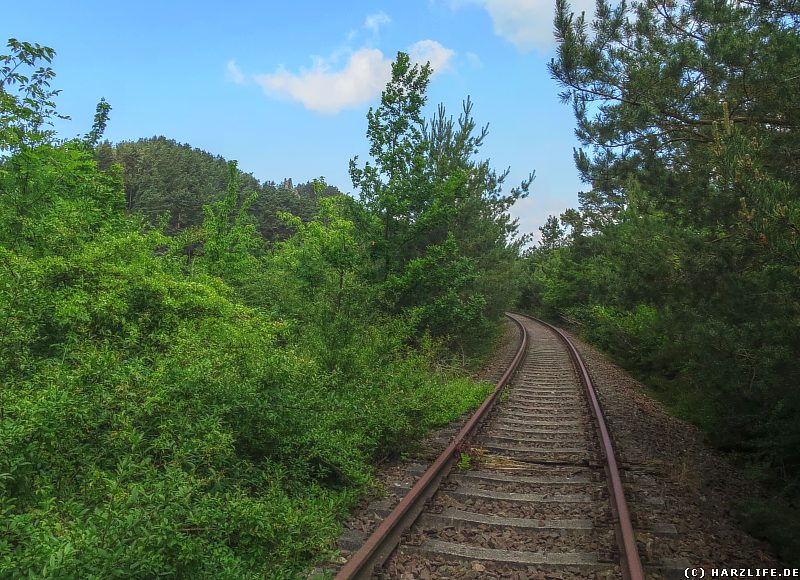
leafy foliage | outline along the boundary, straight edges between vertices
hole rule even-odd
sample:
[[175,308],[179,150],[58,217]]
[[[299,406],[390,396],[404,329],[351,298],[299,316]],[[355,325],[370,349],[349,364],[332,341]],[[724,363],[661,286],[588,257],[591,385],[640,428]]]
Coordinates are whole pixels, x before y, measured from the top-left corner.
[[16,151],[24,147],[37,145],[48,141],[52,135],[51,131],[45,128],[52,116],[56,115],[54,99],[59,92],[50,89],[50,82],[55,74],[49,66],[41,66],[51,62],[55,52],[52,48],[20,41],[12,38],[7,42],[10,55],[0,55],[0,152]]
[[[228,184],[229,174],[227,163],[223,158],[162,137],[155,137],[134,142],[123,142],[113,145],[108,142],[100,143],[95,149],[95,158],[100,169],[108,169],[114,164],[120,164],[124,169],[126,210],[142,214],[154,225],[167,216],[168,233],[176,233],[186,228],[199,227],[204,218],[203,206],[219,201]],[[319,193],[315,192],[312,182],[293,186],[288,179],[281,185],[269,182],[261,184],[250,174],[239,172],[237,179],[237,201],[242,202],[252,193],[258,194],[246,209],[261,236],[270,241],[285,238],[290,231],[276,214],[287,211],[305,220],[312,218],[316,214],[318,198],[342,194],[335,187],[327,186]]]
[[743,453],[772,473],[775,487],[798,506],[800,398],[795,387],[800,377],[795,363],[800,355],[800,240],[798,94],[794,87],[800,71],[800,14],[792,2],[621,2],[613,7],[601,0],[592,28],[559,0],[555,22],[560,49],[549,69],[563,87],[562,99],[573,104],[583,149],[575,153],[576,163],[590,189],[579,195],[581,207],[547,223],[542,245],[529,255],[527,306],[572,319],[592,340],[649,378],[664,397],[708,430],[717,445]]
[[[414,321],[370,309],[382,300],[382,290],[373,285],[367,247],[357,225],[373,217],[349,198],[326,198],[326,184],[315,182],[307,199],[320,199],[318,209],[305,220],[284,214],[282,228],[295,234],[266,252],[252,212],[259,198],[242,194],[255,180],[244,178],[233,163],[221,165],[228,187],[212,190],[221,160],[210,160],[207,174],[187,172],[181,179],[210,179],[198,189],[206,198],[191,197],[191,211],[161,229],[130,210],[144,199],[163,200],[179,189],[179,161],[198,160],[197,153],[163,140],[113,149],[99,141],[110,109],[103,105],[86,140],[55,143],[39,129],[47,122],[50,104],[22,101],[2,93],[3,143],[10,156],[0,159],[0,565],[1,577],[101,578],[171,576],[228,578],[291,577],[332,552],[340,517],[369,484],[373,461],[400,452],[429,428],[447,422],[480,402],[489,389],[455,374],[433,373],[439,346],[427,337],[414,337]],[[50,61],[51,49],[11,43],[13,53],[2,62],[34,64],[36,53]],[[178,165],[154,170],[144,162],[151,146],[176,155],[146,162]],[[29,94],[46,96],[50,72],[30,79]],[[117,164],[118,155],[140,154],[135,163]],[[176,178],[172,190],[159,179]],[[194,207],[205,202],[201,217]]]
[[514,299],[514,291],[502,293],[497,288],[513,289],[514,261],[524,240],[516,238],[517,224],[507,213],[512,203],[526,195],[533,176],[506,195],[501,190],[507,171],[499,176],[486,161],[473,160],[487,134],[487,128],[475,135],[476,124],[471,115],[472,103],[467,100],[457,121],[447,116],[443,105],[428,123],[421,114],[431,70],[428,65],[411,65],[408,55],[399,52],[392,69],[392,78],[382,96],[380,108],[368,112],[368,131],[372,161],[359,168],[356,158],[351,161],[350,171],[354,186],[360,189],[362,207],[374,216],[366,223],[372,255],[380,261],[374,277],[383,284],[385,308],[388,312],[412,314],[419,330],[447,340],[451,348],[472,349],[487,339],[494,322]]

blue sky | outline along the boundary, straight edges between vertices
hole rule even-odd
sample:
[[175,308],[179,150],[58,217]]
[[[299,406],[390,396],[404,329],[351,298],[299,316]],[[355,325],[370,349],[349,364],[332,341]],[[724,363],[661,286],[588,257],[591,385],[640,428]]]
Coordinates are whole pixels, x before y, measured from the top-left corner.
[[[537,233],[547,216],[575,206],[581,185],[572,161],[572,149],[577,145],[571,108],[558,102],[558,87],[545,68],[555,50],[552,34],[553,0],[474,0],[245,2],[169,1],[105,2],[79,0],[75,2],[41,1],[34,5],[12,4],[4,5],[0,36],[43,44],[56,49],[54,87],[63,90],[57,101],[60,112],[73,120],[56,125],[62,137],[83,134],[90,128],[96,102],[104,96],[113,108],[105,137],[115,142],[160,135],[239,161],[240,168],[261,180],[279,181],[290,176],[296,183],[321,176],[344,191],[353,191],[347,171],[350,157],[367,158],[366,111],[377,104],[393,58],[400,49],[421,60],[430,60],[436,70],[428,90],[428,117],[441,102],[455,116],[468,95],[474,102],[473,114],[479,125],[489,123],[489,135],[480,154],[499,170],[511,167],[507,186],[517,185],[532,169],[537,172],[531,196],[513,208],[523,231]],[[575,9],[588,9],[593,0],[573,1]]]

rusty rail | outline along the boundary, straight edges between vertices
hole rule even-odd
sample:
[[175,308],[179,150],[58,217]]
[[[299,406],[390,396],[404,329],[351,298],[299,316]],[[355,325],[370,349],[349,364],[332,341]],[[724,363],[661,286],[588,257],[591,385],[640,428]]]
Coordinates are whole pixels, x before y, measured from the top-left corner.
[[644,580],[644,573],[637,547],[631,520],[621,481],[614,448],[599,401],[597,394],[588,371],[574,344],[562,330],[544,321],[529,317],[554,331],[566,345],[586,392],[601,444],[601,449],[605,459],[604,468],[608,484],[611,508],[615,523],[615,533],[621,553],[621,564],[623,576],[626,580]]
[[336,578],[342,580],[365,578],[370,577],[375,567],[383,564],[400,541],[401,536],[413,523],[423,509],[425,501],[435,493],[442,478],[459,458],[463,445],[488,414],[499,397],[504,387],[516,371],[526,352],[528,339],[526,330],[518,321],[508,316],[519,327],[522,338],[519,349],[511,364],[500,379],[492,392],[442,453],[361,547],[340,570]]

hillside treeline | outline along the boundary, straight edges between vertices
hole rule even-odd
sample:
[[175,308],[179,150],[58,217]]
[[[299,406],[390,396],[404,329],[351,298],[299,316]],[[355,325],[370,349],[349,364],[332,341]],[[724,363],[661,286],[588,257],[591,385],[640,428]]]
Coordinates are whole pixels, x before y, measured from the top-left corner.
[[[533,309],[570,320],[584,335],[648,379],[658,394],[705,429],[720,448],[746,455],[795,509],[800,505],[800,199],[800,12],[795,2],[682,2],[600,3],[593,23],[571,14],[566,2],[559,0],[555,22],[559,47],[549,69],[563,88],[562,99],[574,107],[582,148],[575,153],[577,167],[589,189],[579,195],[580,208],[550,219],[543,229],[542,244],[526,258],[530,287],[523,303]],[[752,529],[758,534],[770,534],[785,546],[784,556],[798,558],[797,514],[749,506]]]
[[[106,171],[118,163],[123,171],[126,212],[142,214],[154,226],[166,218],[166,233],[174,233],[186,228],[199,227],[203,220],[203,207],[220,199],[228,184],[229,172],[225,159],[164,137],[135,140],[115,144],[105,141],[95,146],[94,155],[99,170]],[[291,230],[277,215],[281,212],[288,212],[306,221],[312,218],[319,209],[318,198],[343,195],[335,186],[325,186],[319,195],[311,181],[293,186],[290,178],[278,184],[269,181],[261,183],[250,174],[239,171],[237,192],[240,203],[250,194],[257,193],[247,212],[260,235],[268,241],[276,241],[287,237]]]
[[289,577],[333,554],[339,519],[369,485],[373,462],[402,452],[430,427],[448,422],[481,401],[490,386],[465,379],[459,363],[492,341],[497,315],[513,297],[511,281],[518,243],[506,209],[524,191],[500,194],[502,178],[473,156],[486,132],[475,133],[468,105],[458,120],[441,113],[429,123],[420,116],[431,68],[411,65],[401,52],[380,105],[368,115],[371,161],[351,168],[361,199],[335,195],[319,180],[304,189],[262,186],[230,164],[161,138],[114,145],[100,143],[111,105],[101,101],[92,129],[81,139],[59,140],[47,127],[55,112],[51,48],[10,40],[0,66],[0,577],[112,578],[170,576],[216,578]]

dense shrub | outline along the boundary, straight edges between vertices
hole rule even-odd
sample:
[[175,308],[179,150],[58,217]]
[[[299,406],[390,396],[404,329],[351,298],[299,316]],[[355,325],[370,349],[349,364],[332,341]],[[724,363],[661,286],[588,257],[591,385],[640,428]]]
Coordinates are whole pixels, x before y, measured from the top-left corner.
[[[204,199],[179,199],[176,207],[191,201],[191,226],[174,233],[189,218],[164,216],[161,230],[132,214],[131,182],[126,195],[122,170],[108,146],[97,147],[111,106],[101,101],[92,130],[83,141],[56,142],[42,127],[54,113],[47,66],[27,77],[19,71],[52,58],[53,50],[10,40],[11,55],[0,57],[0,238],[0,577],[112,578],[170,576],[212,578],[291,577],[332,554],[340,520],[359,495],[369,488],[375,461],[402,452],[429,428],[450,421],[481,401],[490,387],[435,370],[442,344],[417,331],[420,319],[379,308],[385,292],[371,280],[373,267],[357,225],[375,217],[348,198],[330,198],[331,189],[315,181],[304,218],[269,215],[290,238],[271,246],[257,233],[251,210],[258,198],[242,196],[235,162],[228,164],[228,192],[196,183]],[[197,152],[158,140],[143,150],[155,155],[160,148],[190,162]],[[160,159],[159,175],[191,179]],[[146,181],[149,201],[165,199],[156,182]],[[220,159],[204,161],[217,181]]]
[[[464,380],[431,375],[433,348],[415,353],[408,350],[410,323],[356,312],[356,299],[370,294],[352,270],[339,287],[339,255],[328,250],[344,239],[331,229],[353,230],[345,219],[315,221],[267,259],[241,259],[250,246],[241,239],[254,233],[233,218],[218,228],[201,228],[200,243],[225,246],[192,259],[184,256],[181,238],[170,239],[121,214],[119,179],[95,169],[89,153],[69,144],[26,151],[24,160],[14,157],[4,162],[1,229],[0,296],[3,383],[0,400],[0,576],[106,577],[167,575],[217,577],[279,576],[305,567],[332,549],[338,519],[370,480],[372,461],[396,453],[430,427],[451,419],[481,400],[486,388]],[[27,205],[16,164],[24,162],[30,173],[42,174],[37,205]],[[245,289],[249,280],[281,280],[281,288]],[[80,171],[72,186],[52,187],[59,172],[69,177]],[[213,225],[223,209],[209,209],[208,222]],[[215,273],[231,276],[233,287]]]

